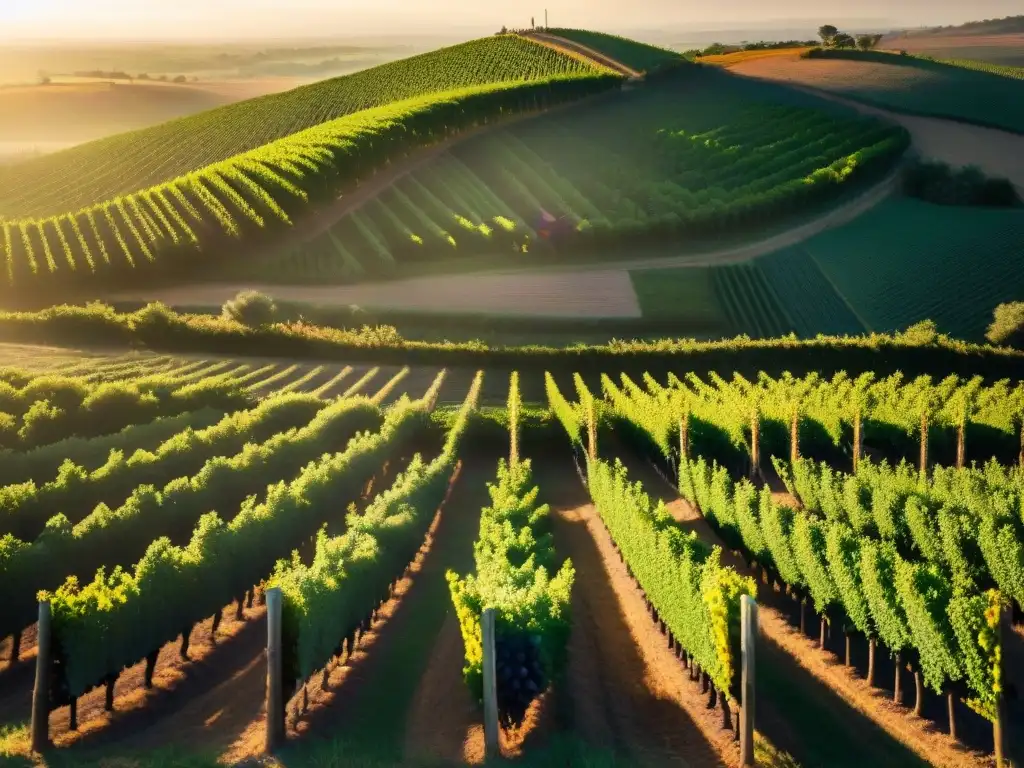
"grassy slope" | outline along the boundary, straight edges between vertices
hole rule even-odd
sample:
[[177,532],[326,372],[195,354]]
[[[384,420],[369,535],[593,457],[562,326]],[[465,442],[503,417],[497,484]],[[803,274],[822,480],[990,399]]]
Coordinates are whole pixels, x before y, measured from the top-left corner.
[[562,74],[593,72],[597,70],[576,59],[516,36],[499,36],[477,40],[274,95],[248,100],[138,131],[122,134],[0,169],[0,215],[11,218],[66,212],[153,185],[294,133],[361,110],[417,96],[487,83],[533,79]]
[[649,71],[663,65],[679,62],[682,58],[677,52],[614,35],[594,31],[563,28],[552,28],[545,31],[589,47],[638,71]]

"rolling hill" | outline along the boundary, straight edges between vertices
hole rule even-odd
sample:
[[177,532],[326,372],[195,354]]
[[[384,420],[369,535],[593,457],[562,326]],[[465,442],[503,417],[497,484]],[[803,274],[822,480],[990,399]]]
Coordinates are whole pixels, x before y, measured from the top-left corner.
[[81,275],[133,269],[149,263],[171,264],[162,255],[221,251],[248,227],[262,229],[268,219],[291,221],[290,214],[313,199],[328,198],[389,160],[389,153],[405,152],[504,112],[529,110],[583,96],[615,85],[619,78],[604,67],[516,36],[504,36],[482,39],[281,94],[251,100],[140,131],[114,137],[0,169],[0,220],[8,283],[18,284],[39,279],[81,281]]
[[470,270],[475,259],[482,265],[594,261],[650,251],[694,248],[724,236],[749,236],[823,206],[839,195],[881,176],[907,145],[904,132],[798,92],[739,78],[714,70],[689,67],[677,74],[603,101],[536,118],[462,142],[404,176],[341,216],[331,227],[284,253],[272,253],[257,262],[232,262],[229,274],[279,283],[343,282],[440,268],[448,261]]
[[111,137],[0,170],[0,214],[8,220],[67,213],[158,184],[305,130],[356,112],[428,94],[493,83],[526,81],[551,77],[595,74],[596,67],[514,35],[482,39],[382,65],[350,75],[204,112],[147,129]]

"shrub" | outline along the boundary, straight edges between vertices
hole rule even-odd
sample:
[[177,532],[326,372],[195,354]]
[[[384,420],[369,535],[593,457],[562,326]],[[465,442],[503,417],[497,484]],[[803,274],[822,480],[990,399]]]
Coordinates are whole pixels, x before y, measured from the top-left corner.
[[84,434],[99,435],[114,432],[122,428],[127,424],[142,423],[153,420],[156,416],[159,408],[159,399],[151,393],[143,394],[133,385],[116,382],[109,382],[101,385],[85,398],[81,407],[81,419]]
[[977,167],[969,166],[956,170],[942,162],[915,160],[908,163],[903,171],[902,188],[906,195],[940,205],[998,207],[1019,207],[1022,203],[1021,199],[1013,185],[1008,179],[988,177]]
[[242,291],[234,298],[224,304],[222,313],[224,317],[250,327],[260,327],[272,324],[277,320],[278,309],[276,304],[271,297],[257,291]]
[[6,448],[11,447],[17,444],[18,436],[18,429],[16,417],[9,413],[0,411],[0,446]]
[[927,319],[914,324],[910,326],[903,332],[896,335],[900,342],[914,346],[924,346],[932,344],[937,341],[938,333],[936,325],[934,321]]
[[1024,302],[1012,302],[998,305],[995,310],[993,320],[986,333],[986,337],[990,343],[1011,346],[1019,348],[1024,347]]
[[31,446],[53,442],[64,436],[62,422],[65,415],[65,411],[51,404],[49,400],[42,399],[33,403],[24,415],[22,427],[18,430],[18,435],[24,445]]

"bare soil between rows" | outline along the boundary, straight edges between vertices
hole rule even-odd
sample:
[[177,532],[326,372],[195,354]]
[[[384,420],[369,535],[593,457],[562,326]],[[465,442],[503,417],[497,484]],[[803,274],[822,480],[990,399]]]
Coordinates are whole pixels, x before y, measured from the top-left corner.
[[691,680],[648,613],[639,589],[615,552],[614,546],[569,458],[554,460],[537,461],[535,478],[541,489],[542,500],[551,504],[558,555],[571,558],[577,573],[572,599],[572,627],[568,652],[569,664],[563,688],[557,692],[568,700],[568,726],[585,741],[629,755],[639,763],[653,765],[725,766],[739,765],[739,750],[732,731],[724,728],[720,711],[707,709],[697,683]]

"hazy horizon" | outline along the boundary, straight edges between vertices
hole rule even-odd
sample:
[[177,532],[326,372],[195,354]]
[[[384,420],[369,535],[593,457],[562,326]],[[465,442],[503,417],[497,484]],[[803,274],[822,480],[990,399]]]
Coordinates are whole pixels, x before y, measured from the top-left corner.
[[813,29],[824,23],[881,31],[906,27],[949,25],[1022,13],[1019,0],[980,0],[969,5],[935,0],[904,0],[897,11],[890,0],[864,0],[856,4],[829,0],[777,0],[768,15],[759,0],[734,0],[726,9],[682,0],[636,0],[625,6],[611,0],[540,0],[532,5],[502,0],[482,4],[468,0],[437,0],[428,7],[408,0],[375,0],[371,3],[345,0],[178,0],[171,5],[142,0],[0,0],[0,44],[33,41],[190,41],[299,40],[387,35],[395,37],[425,35],[453,38],[495,31],[502,26],[529,26],[531,15],[542,24],[546,1],[552,26],[586,27],[614,32],[649,29],[668,36],[691,32]]

